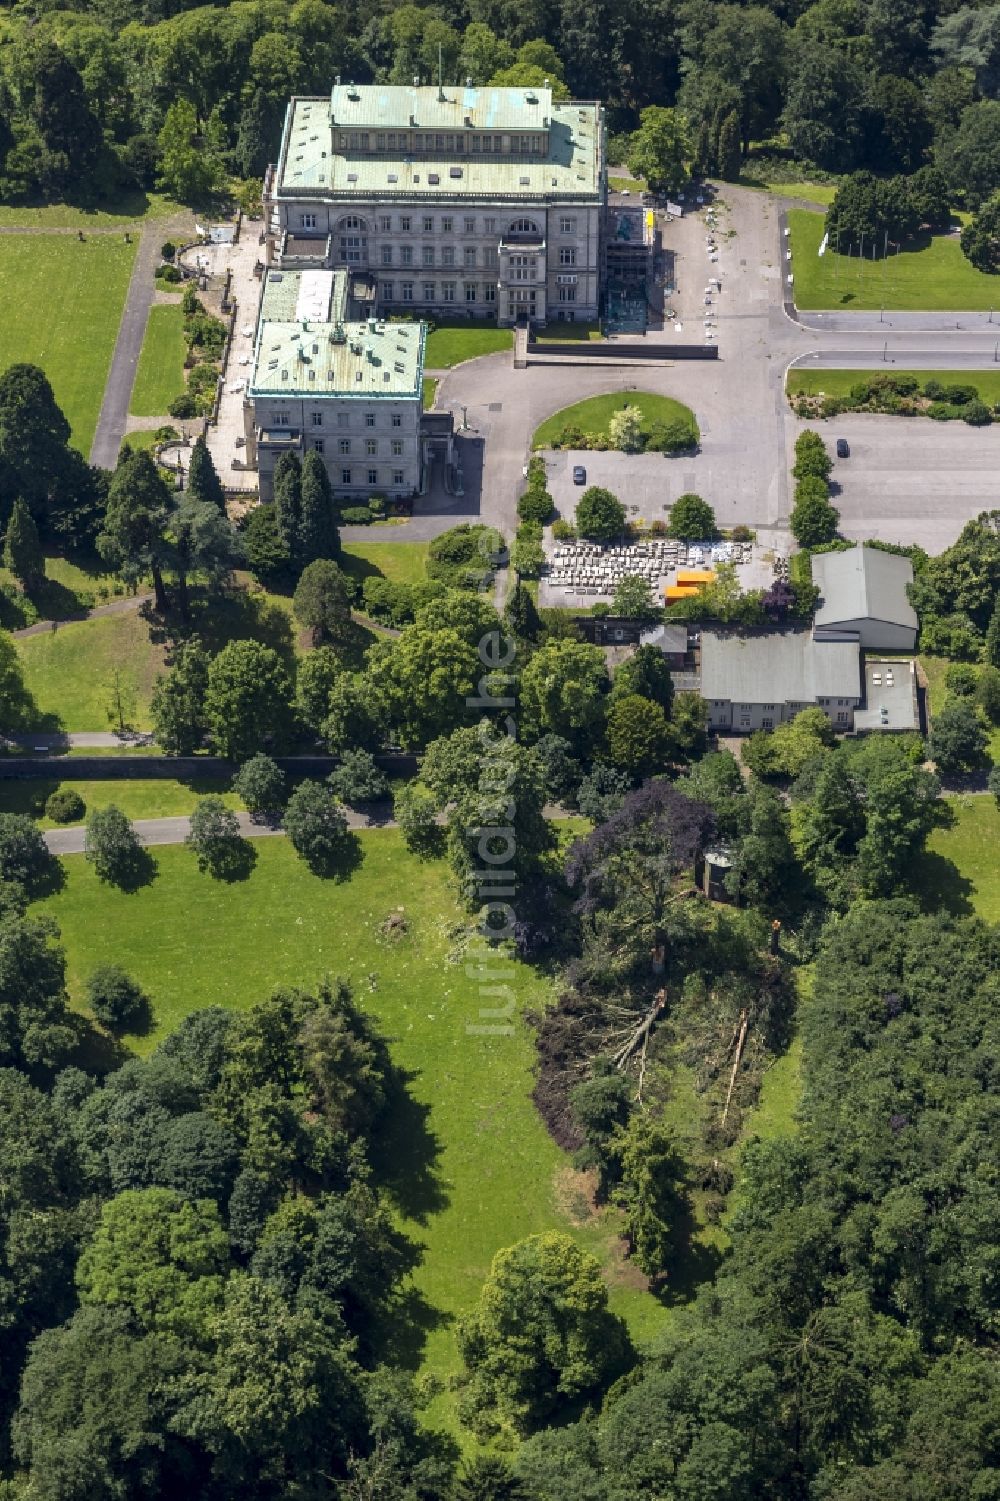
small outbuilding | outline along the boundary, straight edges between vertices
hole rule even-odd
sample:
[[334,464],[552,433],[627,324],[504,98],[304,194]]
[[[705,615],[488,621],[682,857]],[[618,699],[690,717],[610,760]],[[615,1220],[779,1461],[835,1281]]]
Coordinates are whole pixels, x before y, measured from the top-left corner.
[[835,637],[856,639],[866,651],[909,651],[915,648],[919,620],[907,595],[907,587],[913,580],[912,564],[908,558],[865,546],[857,546],[846,551],[815,554],[812,559],[813,581],[821,593],[814,620],[814,633],[817,639]]

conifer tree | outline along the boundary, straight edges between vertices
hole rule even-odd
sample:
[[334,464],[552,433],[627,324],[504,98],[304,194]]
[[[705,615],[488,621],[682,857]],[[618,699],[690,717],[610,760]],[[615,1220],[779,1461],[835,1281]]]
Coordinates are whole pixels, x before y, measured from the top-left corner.
[[741,150],[739,120],[734,110],[723,121],[719,132],[718,163],[719,174],[724,180],[735,181],[739,178],[742,154]]
[[44,560],[37,528],[25,501],[19,496],[14,503],[7,528],[3,554],[4,564],[26,590],[30,590],[44,579]]
[[225,496],[222,484],[203,436],[199,436],[193,447],[190,460],[187,481],[188,494],[192,499],[216,505],[221,512],[225,513]]
[[985,641],[985,654],[987,663],[994,667],[1000,668],[1000,593],[997,598],[987,631]]
[[301,542],[302,520],[302,477],[300,461],[294,453],[285,453],[278,460],[274,474],[274,495],[275,517],[279,534],[289,554],[291,565],[297,574],[303,566]]
[[300,543],[302,564],[307,564],[319,558],[336,558],[340,549],[339,533],[336,527],[334,502],[327,469],[320,455],[314,451],[309,451],[302,464],[301,481]]

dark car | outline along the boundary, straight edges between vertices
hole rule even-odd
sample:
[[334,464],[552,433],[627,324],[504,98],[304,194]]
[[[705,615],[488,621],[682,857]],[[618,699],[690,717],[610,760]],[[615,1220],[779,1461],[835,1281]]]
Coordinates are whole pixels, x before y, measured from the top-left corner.
[[573,483],[577,485],[584,485],[586,482],[586,468],[580,465],[573,466],[572,475]]
[[836,442],[836,457],[843,459],[848,458],[850,454],[849,444],[846,439],[840,438]]

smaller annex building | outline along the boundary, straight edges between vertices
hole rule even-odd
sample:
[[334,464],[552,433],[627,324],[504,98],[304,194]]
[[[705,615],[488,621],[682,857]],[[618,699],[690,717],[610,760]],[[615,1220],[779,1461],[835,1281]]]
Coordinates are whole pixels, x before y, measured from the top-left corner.
[[374,496],[407,500],[420,490],[423,472],[421,417],[426,324],[390,323],[374,318],[349,319],[348,272],[328,269],[284,270],[270,268],[265,272],[244,419],[248,464],[258,470],[261,501],[272,499],[274,467],[283,453],[294,452],[301,458],[310,449],[322,455],[336,496],[366,502]]
[[858,642],[850,640],[817,640],[808,629],[751,634],[705,630],[701,642],[701,694],[708,704],[710,729],[743,733],[771,729],[807,708],[822,707],[836,730],[846,733],[854,728],[854,713],[864,698]]
[[814,632],[819,636],[848,635],[868,651],[909,651],[914,649],[918,628],[918,618],[907,596],[907,585],[914,581],[910,559],[867,546],[858,546],[847,550],[814,555],[812,559],[813,581],[821,593],[814,619]]

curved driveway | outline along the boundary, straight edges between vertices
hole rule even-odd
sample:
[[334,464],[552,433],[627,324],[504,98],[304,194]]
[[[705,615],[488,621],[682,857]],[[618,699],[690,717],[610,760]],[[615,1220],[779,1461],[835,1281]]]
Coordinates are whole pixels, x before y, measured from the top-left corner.
[[[703,436],[698,454],[663,460],[663,505],[685,490],[696,490],[712,502],[723,525],[748,522],[780,546],[786,541],[792,447],[801,427],[784,398],[784,376],[789,363],[806,363],[814,353],[826,368],[874,368],[897,362],[934,368],[989,368],[1000,351],[1000,326],[984,314],[891,314],[827,314],[789,315],[784,300],[781,202],[760,193],[725,185],[720,217],[719,264],[710,269],[723,279],[718,304],[719,359],[634,368],[532,366],[515,371],[509,353],[489,356],[455,367],[441,379],[436,406],[454,411],[458,423],[464,405],[472,431],[458,436],[466,474],[467,510],[478,508],[482,519],[511,534],[517,525],[516,506],[534,428],[549,415],[586,396],[634,388],[674,397],[694,408]],[[860,416],[867,442],[855,437],[857,462],[836,472],[844,534],[921,542],[935,552],[950,542],[966,519],[992,502],[993,477],[1000,466],[1000,428],[963,430],[942,440],[942,423]],[[665,228],[664,240],[677,254],[677,282],[698,302],[707,272],[703,221],[695,216]],[[629,458],[621,455],[619,495],[628,503]],[[964,481],[950,487],[951,454],[959,450]],[[456,515],[415,517],[414,525],[453,524]],[[928,483],[928,455],[939,455],[937,477]],[[651,333],[649,342],[669,342],[673,333]],[[569,456],[561,456],[552,467],[557,475]]]

